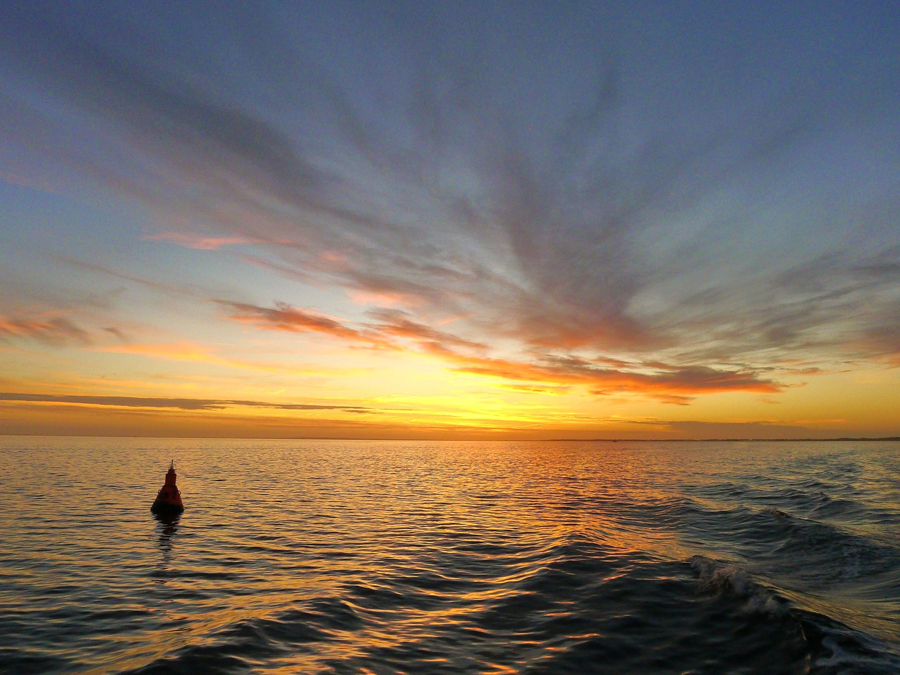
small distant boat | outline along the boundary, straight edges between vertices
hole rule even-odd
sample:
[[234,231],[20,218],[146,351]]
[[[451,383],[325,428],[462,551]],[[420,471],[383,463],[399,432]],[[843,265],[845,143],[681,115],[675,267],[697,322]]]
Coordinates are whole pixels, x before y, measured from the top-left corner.
[[160,489],[156,498],[151,507],[151,512],[158,514],[176,514],[184,511],[184,507],[181,496],[176,484],[176,473],[174,467],[174,460],[172,460],[170,467],[166,475],[164,486]]

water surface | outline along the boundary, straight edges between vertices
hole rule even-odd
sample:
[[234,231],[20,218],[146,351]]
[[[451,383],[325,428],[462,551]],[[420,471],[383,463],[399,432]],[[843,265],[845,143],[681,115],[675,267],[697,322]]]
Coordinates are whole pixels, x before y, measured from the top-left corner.
[[[0,437],[0,483],[7,500],[0,517],[0,671],[14,673],[898,673],[900,665],[900,444],[887,442],[699,443],[486,443],[32,438]],[[176,519],[157,519],[148,510],[173,458],[187,511]]]

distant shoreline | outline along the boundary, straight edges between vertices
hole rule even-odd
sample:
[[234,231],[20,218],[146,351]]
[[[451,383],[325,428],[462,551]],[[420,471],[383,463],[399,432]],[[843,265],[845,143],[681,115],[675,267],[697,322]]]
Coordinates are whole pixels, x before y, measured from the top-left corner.
[[900,441],[900,435],[891,437],[848,437],[826,438],[725,438],[657,439],[646,438],[642,439],[604,439],[600,438],[590,439],[544,439],[550,441],[575,441],[598,442],[602,441],[609,442],[799,442],[822,441],[830,442],[843,441]]

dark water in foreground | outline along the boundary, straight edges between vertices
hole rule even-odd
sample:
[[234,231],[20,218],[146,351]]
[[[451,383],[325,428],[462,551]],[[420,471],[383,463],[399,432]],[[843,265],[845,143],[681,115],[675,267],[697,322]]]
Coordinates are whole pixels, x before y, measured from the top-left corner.
[[[900,662],[900,443],[449,443],[0,438],[0,486],[5,497],[0,521],[0,671],[7,673],[828,673],[899,673]],[[175,458],[187,511],[174,521],[158,520],[148,511],[171,457]]]

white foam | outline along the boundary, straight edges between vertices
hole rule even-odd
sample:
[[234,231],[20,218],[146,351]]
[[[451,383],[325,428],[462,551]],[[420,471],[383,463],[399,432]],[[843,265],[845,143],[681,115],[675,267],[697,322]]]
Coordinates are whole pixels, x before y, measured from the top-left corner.
[[705,592],[728,593],[744,599],[745,603],[743,609],[749,613],[764,614],[772,616],[784,616],[788,611],[786,603],[782,602],[769,590],[755,583],[744,570],[732,564],[727,564],[707,559],[696,555],[691,561],[691,565],[698,571],[702,588]]
[[869,636],[855,635],[854,640],[861,640],[860,648],[866,653],[862,654],[855,654],[842,648],[832,629],[822,626],[822,630],[825,635],[821,642],[822,647],[830,654],[821,656],[813,662],[814,672],[820,668],[827,668],[839,675],[854,675],[861,672],[868,672],[887,673],[900,672],[900,658],[890,652],[885,645],[879,643]]

